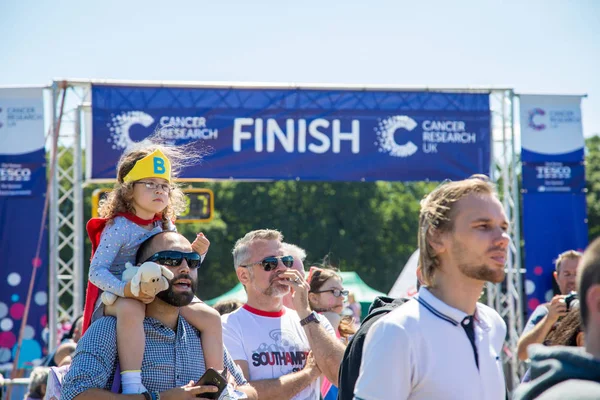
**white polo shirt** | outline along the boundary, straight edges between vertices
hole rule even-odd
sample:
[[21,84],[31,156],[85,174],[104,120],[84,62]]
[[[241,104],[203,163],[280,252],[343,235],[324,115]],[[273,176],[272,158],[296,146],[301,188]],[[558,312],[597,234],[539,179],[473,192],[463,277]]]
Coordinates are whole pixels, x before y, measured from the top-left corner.
[[462,324],[467,314],[444,303],[423,286],[416,297],[392,311],[374,324],[368,332],[364,346],[360,374],[355,387],[355,399],[372,400],[408,399],[413,400],[440,399],[475,400],[505,400],[505,383],[502,362],[500,356],[506,332],[506,324],[496,311],[481,303],[477,303],[474,320],[474,341],[479,366],[475,360],[475,352],[465,329]]

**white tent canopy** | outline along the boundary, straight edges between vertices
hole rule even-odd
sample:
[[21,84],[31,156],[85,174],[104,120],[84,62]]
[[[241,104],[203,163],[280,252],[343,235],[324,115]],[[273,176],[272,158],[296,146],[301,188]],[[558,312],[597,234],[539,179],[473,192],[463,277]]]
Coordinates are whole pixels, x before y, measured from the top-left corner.
[[405,265],[396,281],[390,291],[388,296],[395,298],[412,296],[417,293],[417,269],[419,257],[419,250],[417,249],[411,256]]

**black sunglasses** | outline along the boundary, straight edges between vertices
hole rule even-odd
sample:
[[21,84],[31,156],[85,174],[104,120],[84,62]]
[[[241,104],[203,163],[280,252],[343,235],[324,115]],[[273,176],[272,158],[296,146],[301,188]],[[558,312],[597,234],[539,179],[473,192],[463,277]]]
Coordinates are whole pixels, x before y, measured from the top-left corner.
[[198,253],[194,252],[189,252],[189,253],[178,251],[160,251],[149,257],[146,261],[156,262],[161,265],[172,267],[180,266],[184,258],[187,262],[189,268],[193,269],[198,268],[201,264],[201,257]]
[[241,265],[241,267],[246,267],[259,264],[263,266],[264,271],[268,272],[277,268],[280,259],[285,267],[290,268],[292,267],[294,262],[292,256],[279,256],[281,257],[270,256],[258,262],[245,265]]

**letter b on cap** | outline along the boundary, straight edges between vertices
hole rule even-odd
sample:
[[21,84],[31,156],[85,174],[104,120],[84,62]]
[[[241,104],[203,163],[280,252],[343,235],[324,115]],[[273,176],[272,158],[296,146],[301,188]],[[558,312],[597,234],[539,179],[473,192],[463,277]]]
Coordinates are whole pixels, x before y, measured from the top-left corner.
[[153,160],[154,173],[157,174],[164,174],[166,171],[165,167],[165,163],[163,159],[162,158],[154,157]]

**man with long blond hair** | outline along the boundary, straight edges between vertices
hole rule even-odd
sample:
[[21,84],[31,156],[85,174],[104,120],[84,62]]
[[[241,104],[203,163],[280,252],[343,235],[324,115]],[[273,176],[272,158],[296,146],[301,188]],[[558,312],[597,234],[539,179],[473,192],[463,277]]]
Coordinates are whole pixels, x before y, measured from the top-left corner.
[[422,285],[416,298],[395,309],[375,323],[367,335],[359,377],[355,389],[355,399],[426,399],[499,400],[505,398],[505,384],[500,354],[507,327],[497,312],[478,301],[486,282],[499,283],[505,278],[504,270],[509,242],[507,218],[493,186],[485,176],[477,175],[465,180],[441,184],[421,202],[419,229],[420,260]]

